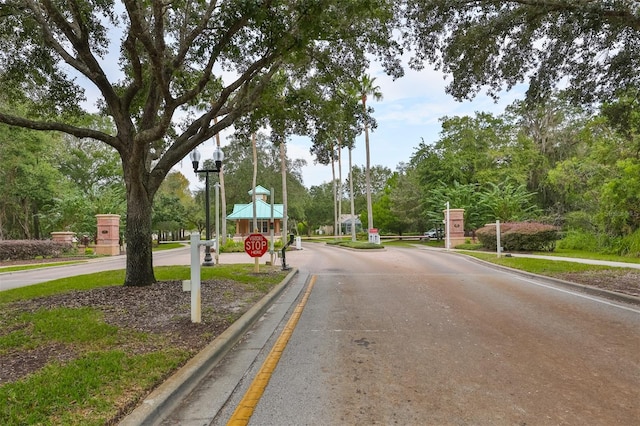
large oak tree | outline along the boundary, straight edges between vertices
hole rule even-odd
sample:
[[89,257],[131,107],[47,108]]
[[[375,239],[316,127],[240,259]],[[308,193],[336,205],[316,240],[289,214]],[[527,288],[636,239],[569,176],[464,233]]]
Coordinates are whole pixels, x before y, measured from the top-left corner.
[[640,49],[640,10],[636,0],[524,0],[506,1],[484,0],[407,0],[404,33],[406,44],[415,48],[412,64],[418,68],[428,62],[437,64],[445,73],[453,77],[447,88],[448,92],[458,99],[468,98],[485,89],[492,95],[521,83],[528,85],[528,97],[533,101],[549,93],[558,83],[567,84],[576,101],[585,102],[611,98],[621,90],[640,86]]
[[[154,196],[168,172],[193,149],[252,110],[275,75],[284,71],[298,76],[323,73],[336,77],[361,75],[368,63],[367,53],[378,55],[389,71],[396,74],[401,72],[395,58],[398,53],[391,34],[392,3],[384,0],[323,1],[291,0],[164,1],[112,0],[7,0],[0,4],[0,91],[1,95],[0,122],[30,129],[62,132],[81,138],[90,138],[101,141],[117,150],[121,158],[127,193],[126,237],[128,248],[125,285],[143,286],[155,282],[151,248],[151,207]],[[102,112],[112,118],[116,130],[110,133],[84,126],[76,119],[82,112],[82,101],[89,96],[94,97]],[[24,114],[13,105],[30,105]]]

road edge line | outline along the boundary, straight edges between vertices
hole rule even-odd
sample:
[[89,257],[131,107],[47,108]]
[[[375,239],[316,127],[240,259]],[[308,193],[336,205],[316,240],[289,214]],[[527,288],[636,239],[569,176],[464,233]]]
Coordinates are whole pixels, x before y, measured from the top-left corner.
[[227,424],[232,426],[241,425],[247,425],[256,407],[264,392],[277,365],[300,318],[308,300],[315,283],[317,276],[313,275],[307,288],[301,300],[294,310],[286,325],[267,356],[255,377],[231,416]]

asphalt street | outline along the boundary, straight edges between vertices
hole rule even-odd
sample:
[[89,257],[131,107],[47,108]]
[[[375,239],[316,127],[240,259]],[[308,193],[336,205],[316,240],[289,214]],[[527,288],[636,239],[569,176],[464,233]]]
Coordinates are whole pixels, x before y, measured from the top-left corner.
[[161,423],[167,425],[243,424],[233,422],[247,395],[256,393],[254,378],[270,360],[270,354],[311,281],[315,282],[298,322],[250,417],[249,425],[363,425],[378,424],[431,425],[636,424],[640,416],[640,307],[597,297],[541,279],[522,276],[478,264],[455,254],[438,251],[394,248],[376,252],[357,252],[308,243],[303,251],[290,253],[291,262],[301,270],[284,297],[287,301],[275,307],[200,385]]
[[[252,407],[249,425],[367,425],[371,424],[504,425],[638,424],[640,415],[640,306],[597,296],[541,278],[496,269],[441,250],[398,248],[361,252],[308,243],[303,250],[287,253],[288,263],[299,270],[266,310],[256,315],[257,321],[238,343],[184,393],[172,393],[176,400],[160,405],[160,417],[129,416],[124,424],[221,425],[237,420],[238,407],[244,407],[247,394],[256,394],[254,377],[270,364],[275,364]],[[59,277],[124,267],[124,256],[70,266],[0,275],[2,289],[41,282]],[[154,265],[189,264],[187,248],[154,253]],[[243,253],[221,255],[220,263],[250,263],[252,259]],[[277,346],[283,346],[277,362],[272,362],[272,353]],[[291,333],[284,346],[279,343],[287,330]],[[294,327],[288,326],[294,315],[300,316]],[[154,403],[154,393],[140,405]]]

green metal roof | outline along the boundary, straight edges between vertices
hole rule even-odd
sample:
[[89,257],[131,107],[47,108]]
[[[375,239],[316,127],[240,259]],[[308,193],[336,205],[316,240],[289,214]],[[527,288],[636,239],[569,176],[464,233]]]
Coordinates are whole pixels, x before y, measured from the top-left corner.
[[[252,202],[247,204],[235,204],[232,213],[226,217],[230,220],[247,219],[253,219],[253,206]],[[271,219],[271,205],[261,200],[256,200],[256,215],[258,219]],[[283,204],[274,204],[274,219],[283,219]],[[258,187],[256,187],[256,194],[257,192]]]
[[[268,196],[272,193],[261,185],[257,185],[255,189],[256,191],[256,195],[266,195]],[[249,196],[250,195],[253,195],[253,189],[252,189],[248,191]]]

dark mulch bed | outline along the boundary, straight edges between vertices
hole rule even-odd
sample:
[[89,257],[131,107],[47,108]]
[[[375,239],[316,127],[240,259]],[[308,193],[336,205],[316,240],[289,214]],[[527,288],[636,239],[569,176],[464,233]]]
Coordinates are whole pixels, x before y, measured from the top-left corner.
[[632,271],[613,269],[610,270],[590,271],[579,273],[566,273],[560,274],[556,277],[564,280],[616,292],[622,293],[633,296],[640,297],[640,269],[636,272]]
[[[90,307],[102,311],[106,323],[128,330],[151,333],[161,339],[148,339],[144,342],[131,343],[124,349],[136,353],[143,353],[160,349],[158,345],[187,350],[195,354],[202,349],[252,306],[263,294],[250,286],[230,280],[203,281],[201,288],[202,322],[198,324],[191,323],[190,304],[190,292],[183,292],[181,281],[165,281],[146,287],[128,287],[120,286],[99,288],[86,291],[78,291],[4,305],[0,314],[0,336],[13,331],[7,325],[9,320],[22,312],[34,312],[42,309]],[[77,354],[72,346],[61,344],[33,350],[14,350],[1,355],[0,384],[17,380],[55,360],[63,361],[75,358]]]

